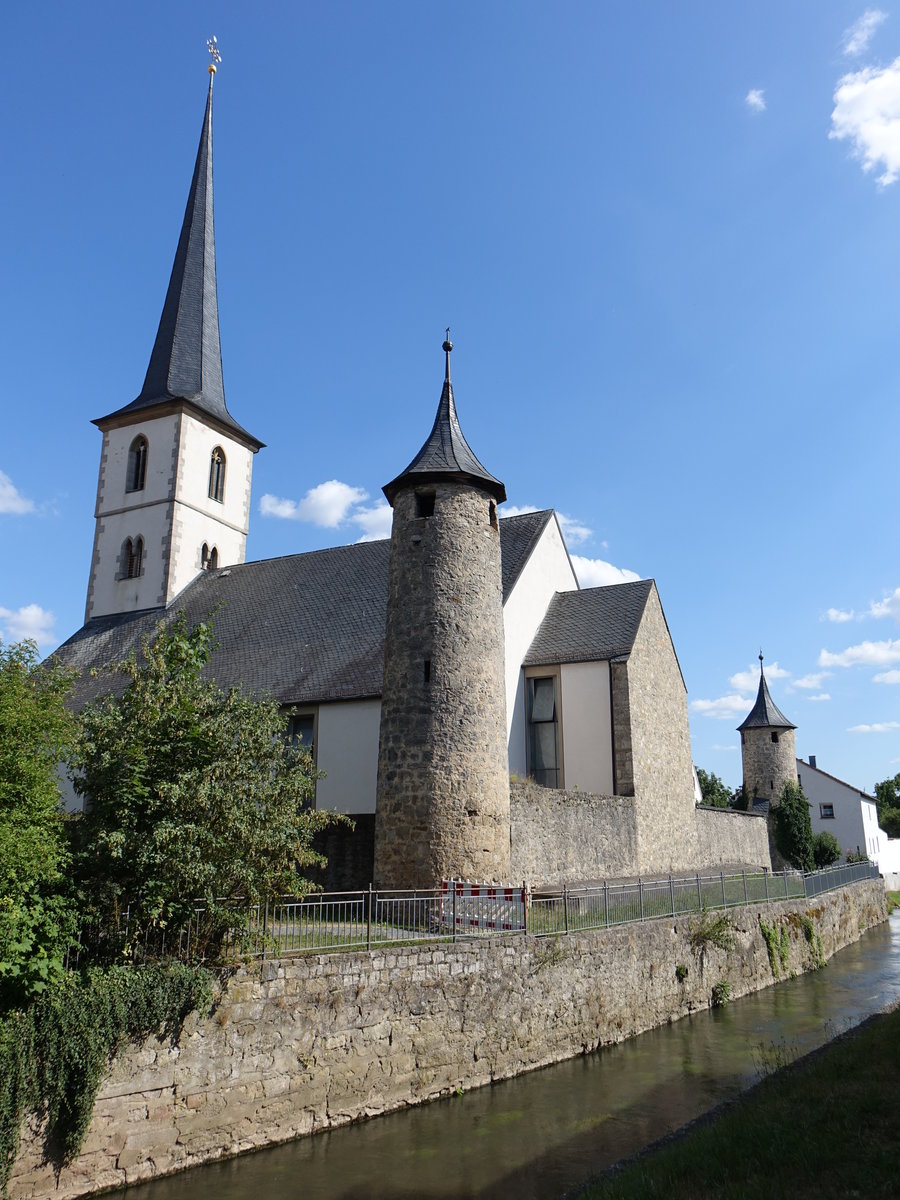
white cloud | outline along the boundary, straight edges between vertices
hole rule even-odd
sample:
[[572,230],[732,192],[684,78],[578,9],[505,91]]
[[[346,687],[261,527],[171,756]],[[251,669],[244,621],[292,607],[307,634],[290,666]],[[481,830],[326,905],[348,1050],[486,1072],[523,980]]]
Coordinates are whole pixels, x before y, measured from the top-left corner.
[[809,702],[816,702],[831,701],[830,693],[824,692],[819,694],[808,697]]
[[887,18],[887,14],[881,10],[873,9],[867,9],[859,19],[844,32],[842,40],[844,54],[853,57],[858,56],[867,50],[870,41],[876,30]]
[[523,515],[539,511],[535,505],[522,505],[520,506],[503,503],[499,516],[503,517]]
[[351,515],[351,520],[364,531],[358,541],[365,542],[384,539],[390,537],[391,531],[393,510],[387,502],[383,500],[370,507],[356,509]]
[[834,608],[829,608],[824,615],[822,619],[835,623],[844,623],[854,620],[855,614],[853,610],[841,610]]
[[874,681],[886,684],[900,684],[900,669],[892,669],[884,672],[878,673],[873,677]]
[[270,494],[264,494],[260,501],[260,511],[263,515],[309,522],[323,528],[335,528],[344,522],[353,506],[368,499],[368,493],[363,489],[349,485],[337,480],[329,480],[310,489],[300,501],[280,498]]
[[896,588],[894,592],[879,601],[873,601],[870,606],[869,615],[878,619],[886,617],[890,617],[900,622],[900,588]]
[[878,642],[865,641],[835,654],[822,649],[817,662],[821,667],[848,667],[856,665],[886,666],[900,661],[900,640],[889,640]]
[[792,681],[791,687],[811,690],[815,690],[821,687],[822,680],[830,676],[831,672],[823,671],[821,672],[811,673]]
[[713,700],[698,699],[690,702],[690,709],[700,715],[724,720],[746,715],[752,701],[743,695],[735,694],[729,694]]
[[710,750],[724,752],[736,752],[738,749],[737,745],[731,744],[726,745],[718,744],[713,744]]
[[583,588],[595,587],[634,581],[638,580],[640,576],[632,570],[615,566],[601,559],[593,559],[572,554],[571,560],[580,584]]
[[857,733],[880,733],[889,732],[900,728],[900,722],[895,721],[881,723],[863,724],[856,725],[848,728],[848,732]]
[[13,483],[10,477],[0,470],[0,513],[22,514],[34,511],[34,503],[20,493]]
[[[744,692],[757,692],[760,676],[759,667],[750,666],[747,670],[736,673],[729,678],[729,683],[731,687]],[[765,665],[766,676],[770,679],[784,678],[789,676],[790,672],[780,667],[777,662]]]
[[749,90],[745,98],[746,105],[754,112],[761,112],[765,111],[767,107],[764,94],[764,90],[754,88]]
[[832,113],[832,127],[828,135],[831,139],[851,141],[854,156],[860,160],[864,171],[869,172],[878,167],[884,168],[876,181],[882,186],[888,186],[896,180],[900,169],[900,58],[896,58],[889,66],[882,68],[867,67],[857,72],[847,74],[840,79],[834,94],[835,107]]
[[0,619],[7,639],[13,641],[32,639],[41,646],[56,641],[53,629],[56,619],[53,613],[36,604],[28,604],[16,610],[0,607]]
[[566,542],[571,545],[579,545],[591,538],[593,534],[592,530],[577,519],[558,512],[559,522]]

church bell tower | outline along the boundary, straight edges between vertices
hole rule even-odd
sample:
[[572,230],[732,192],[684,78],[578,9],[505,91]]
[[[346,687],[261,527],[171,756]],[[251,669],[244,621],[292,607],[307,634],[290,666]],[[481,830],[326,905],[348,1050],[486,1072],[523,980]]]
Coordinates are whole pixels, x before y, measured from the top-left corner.
[[212,91],[218,53],[214,39],[208,44],[213,58],[201,135],[185,214],[160,322],[141,393],[134,401],[95,421],[103,435],[95,515],[96,523],[85,618],[164,607],[202,570],[244,562],[248,526],[253,455],[264,445],[233,419],[225,403],[218,319],[213,202],[212,137]]
[[450,376],[449,330],[445,351],[445,379],[432,433],[405,471],[382,489],[393,508],[375,828],[375,882],[381,888],[433,887],[445,877],[508,883],[510,867],[509,773],[506,729],[501,564],[497,504],[506,499],[505,486],[484,468],[469,446],[459,425]]

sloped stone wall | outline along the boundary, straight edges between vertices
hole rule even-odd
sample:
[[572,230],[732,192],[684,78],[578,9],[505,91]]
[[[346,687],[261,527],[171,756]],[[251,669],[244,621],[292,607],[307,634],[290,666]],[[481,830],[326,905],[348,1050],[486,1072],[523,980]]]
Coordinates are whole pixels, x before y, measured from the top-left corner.
[[119,1056],[102,1088],[82,1154],[58,1179],[42,1162],[40,1129],[28,1127],[10,1185],[10,1200],[37,1200],[52,1195],[62,1200],[148,1178],[437,1097],[457,1088],[472,1088],[595,1049],[709,1006],[713,984],[727,979],[736,998],[774,982],[759,921],[780,922],[789,929],[789,971],[806,971],[813,960],[798,917],[810,916],[828,957],[887,915],[881,882],[860,883],[819,898],[730,910],[737,942],[730,952],[691,945],[691,918],[667,919],[557,938],[514,937],[268,962],[239,970],[227,982],[212,1017],[189,1022],[175,1047],[152,1040]]

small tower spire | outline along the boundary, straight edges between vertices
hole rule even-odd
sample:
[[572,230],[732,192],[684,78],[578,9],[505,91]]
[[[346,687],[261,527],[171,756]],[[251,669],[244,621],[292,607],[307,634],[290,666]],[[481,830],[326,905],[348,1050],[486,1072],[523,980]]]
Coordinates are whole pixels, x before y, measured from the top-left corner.
[[450,370],[450,354],[453,348],[453,344],[450,338],[450,326],[446,327],[446,338],[442,346],[445,353],[445,383],[449,385],[451,381]]

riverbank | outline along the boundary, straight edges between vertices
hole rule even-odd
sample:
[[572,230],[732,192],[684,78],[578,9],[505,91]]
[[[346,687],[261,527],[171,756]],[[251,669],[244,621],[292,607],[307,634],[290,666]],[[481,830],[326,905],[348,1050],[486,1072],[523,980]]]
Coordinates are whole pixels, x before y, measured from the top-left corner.
[[[775,976],[810,970],[819,955],[829,957],[886,917],[884,889],[871,881],[806,900],[732,909],[727,913],[734,945],[723,947],[697,917],[672,918],[556,938],[514,938],[302,958],[239,969],[224,987],[212,1019],[189,1023],[176,1047],[151,1042],[120,1057],[102,1089],[82,1154],[57,1180],[41,1162],[41,1131],[29,1128],[10,1188],[13,1199],[50,1195],[71,1197],[156,1176],[478,1086],[587,1052],[708,1007],[722,984],[736,997],[767,987]],[[763,926],[783,949],[771,956]]]
[[[698,1197],[739,1195],[744,1200],[770,1200],[775,1179],[780,1193],[798,1200],[837,1200],[846,1196],[895,1197],[898,1191],[896,1115],[891,1102],[900,1068],[900,1006],[873,1017],[814,1052],[763,1079],[754,1089],[657,1145],[574,1194],[571,1200],[643,1200],[663,1196],[668,1200],[694,1200]],[[787,1048],[774,1046],[767,1066],[781,1067]]]

